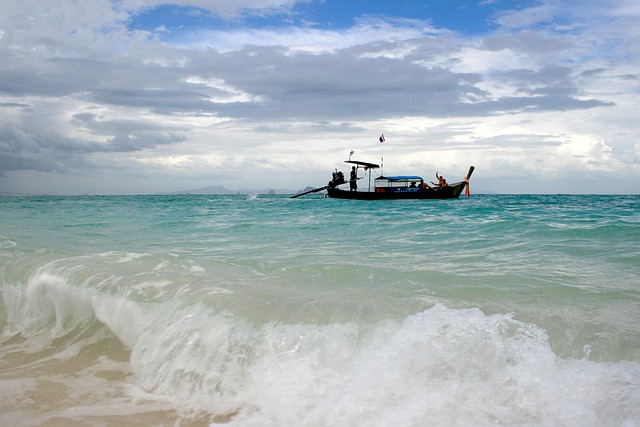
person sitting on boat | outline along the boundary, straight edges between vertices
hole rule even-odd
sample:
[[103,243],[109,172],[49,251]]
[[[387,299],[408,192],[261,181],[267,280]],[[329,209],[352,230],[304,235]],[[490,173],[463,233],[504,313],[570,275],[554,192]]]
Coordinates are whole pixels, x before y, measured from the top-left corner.
[[357,189],[357,171],[355,166],[353,166],[350,175],[350,191],[356,191]]
[[436,178],[438,179],[438,183],[437,184],[432,182],[433,185],[435,185],[440,189],[447,187],[448,185],[445,178],[441,175],[438,174],[438,172],[436,172]]

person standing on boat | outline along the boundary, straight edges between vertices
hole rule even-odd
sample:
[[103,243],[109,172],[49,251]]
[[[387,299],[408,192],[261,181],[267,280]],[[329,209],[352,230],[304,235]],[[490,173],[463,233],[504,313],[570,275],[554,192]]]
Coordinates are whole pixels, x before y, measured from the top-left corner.
[[353,166],[350,175],[350,191],[357,191],[357,171],[355,166]]

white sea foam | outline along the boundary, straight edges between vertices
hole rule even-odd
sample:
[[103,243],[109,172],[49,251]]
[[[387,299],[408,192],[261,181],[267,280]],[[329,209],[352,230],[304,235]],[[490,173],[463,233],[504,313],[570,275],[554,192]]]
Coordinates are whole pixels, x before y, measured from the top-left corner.
[[0,249],[11,248],[15,247],[17,245],[16,242],[13,241],[9,239],[4,236],[0,235]]
[[132,365],[145,389],[174,397],[178,406],[222,417],[232,414],[232,425],[492,425],[552,425],[599,426],[638,422],[640,418],[640,367],[633,363],[601,363],[558,359],[551,350],[544,331],[502,315],[486,316],[478,310],[455,310],[437,306],[408,318],[402,323],[390,321],[365,327],[354,324],[304,325],[269,324],[254,325],[228,314],[215,314],[200,310],[179,314],[146,330],[135,345],[132,354]]
[[[388,319],[373,324],[343,323],[314,324],[254,323],[230,312],[217,312],[200,303],[185,306],[178,301],[150,304],[134,302],[121,295],[107,295],[91,289],[77,289],[60,277],[41,271],[28,283],[26,305],[31,318],[21,320],[31,327],[22,329],[38,336],[49,323],[52,338],[59,337],[96,317],[131,349],[130,366],[137,386],[149,393],[146,398],[171,408],[179,408],[184,417],[207,415],[230,425],[254,426],[299,425],[407,426],[424,425],[539,425],[596,426],[633,425],[640,421],[640,365],[631,362],[609,363],[559,359],[551,350],[545,330],[513,319],[511,315],[486,315],[477,309],[452,309],[439,305],[399,320]],[[71,359],[93,340],[85,340],[57,351],[56,358]],[[70,377],[66,384],[71,388],[74,380]]]

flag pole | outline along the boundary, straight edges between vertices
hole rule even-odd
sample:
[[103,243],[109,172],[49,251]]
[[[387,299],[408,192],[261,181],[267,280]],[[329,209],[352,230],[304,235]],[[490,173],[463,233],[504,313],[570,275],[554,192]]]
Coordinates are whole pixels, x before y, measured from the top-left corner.
[[380,166],[381,172],[380,170],[381,176],[384,176],[383,169],[383,164],[384,150],[383,150],[385,139],[384,134],[380,134],[382,135],[379,138],[379,140],[381,144],[381,161]]

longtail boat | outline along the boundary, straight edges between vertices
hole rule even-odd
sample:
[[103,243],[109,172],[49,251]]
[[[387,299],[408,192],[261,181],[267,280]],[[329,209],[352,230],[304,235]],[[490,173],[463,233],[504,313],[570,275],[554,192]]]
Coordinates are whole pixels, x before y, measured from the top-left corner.
[[[436,172],[437,184],[432,182],[430,186],[422,177],[415,175],[381,176],[374,178],[372,187],[372,171],[379,169],[380,165],[372,163],[352,160],[348,160],[344,162],[350,164],[355,172],[349,180],[345,179],[343,172],[337,170],[333,172],[331,181],[325,186],[297,194],[290,197],[295,198],[307,194],[326,190],[326,197],[359,200],[393,200],[416,199],[447,199],[458,198],[465,190],[465,195],[469,196],[469,180],[475,168],[471,165],[467,174],[462,181],[450,184]],[[368,185],[358,187],[357,181],[368,177]],[[365,171],[364,177],[358,177],[357,173],[360,168]]]

